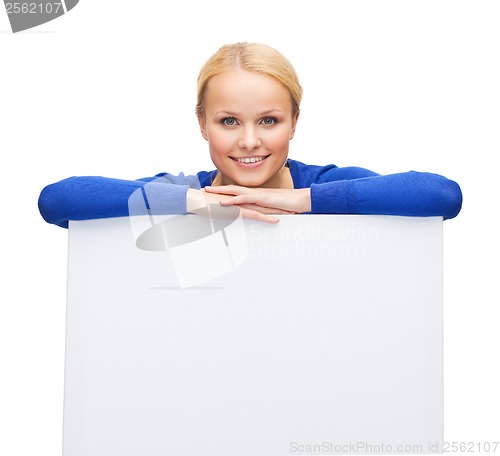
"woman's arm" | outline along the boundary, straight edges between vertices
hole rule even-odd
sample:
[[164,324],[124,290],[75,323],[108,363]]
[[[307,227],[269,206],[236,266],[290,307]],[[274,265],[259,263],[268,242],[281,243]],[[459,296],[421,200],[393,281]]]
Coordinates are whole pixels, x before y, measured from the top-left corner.
[[[211,204],[217,204],[229,196],[225,194],[221,195],[209,194],[199,188],[200,184],[196,176],[172,175],[166,174],[134,181],[93,176],[72,177],[47,186],[42,191],[39,197],[38,204],[41,215],[49,223],[67,228],[69,220],[83,220],[104,218],[146,215],[184,214],[188,212],[194,212]],[[242,208],[242,213],[244,217],[271,223],[275,223],[279,220],[267,214],[264,208],[257,210]],[[283,214],[288,212],[274,209],[273,213]]]
[[422,172],[410,171],[408,172],[386,175],[379,175],[363,178],[315,184],[311,184],[312,213],[340,213],[411,216],[442,216],[445,220],[455,217],[460,211],[462,203],[462,195],[459,185],[455,182],[440,175]]
[[290,190],[280,189],[250,189],[236,186],[206,187],[206,191],[216,193],[228,193],[234,196],[223,200],[222,205],[236,204],[255,209],[261,207],[267,211],[278,210],[285,210],[298,213],[309,212],[320,214],[364,214],[414,216],[442,216],[446,219],[455,217],[461,209],[462,199],[461,190],[457,183],[437,174],[410,171],[410,172],[387,175],[374,175],[367,177],[311,184],[311,188]]
[[[47,222],[67,228],[69,220],[82,220],[133,215],[141,215],[144,211],[143,206],[157,213],[170,214],[186,213],[186,195],[189,185],[173,184],[167,179],[160,177],[134,181],[116,179],[94,176],[84,176],[82,177],[72,177],[47,186],[42,191],[39,197],[38,204],[41,215]],[[142,200],[142,205],[131,203],[129,201],[138,201],[137,197],[131,200],[132,195],[139,196]]]

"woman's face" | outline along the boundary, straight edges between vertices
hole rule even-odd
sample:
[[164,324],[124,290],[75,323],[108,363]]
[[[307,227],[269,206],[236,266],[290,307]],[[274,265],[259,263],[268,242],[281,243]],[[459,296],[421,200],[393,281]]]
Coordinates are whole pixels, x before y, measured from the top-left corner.
[[205,117],[199,119],[202,135],[208,141],[211,159],[221,174],[223,185],[234,184],[249,187],[279,187],[279,171],[287,159],[290,140],[294,135],[298,114],[292,116],[292,103],[290,94],[281,84],[268,76],[241,70],[223,72],[209,80],[205,97]]

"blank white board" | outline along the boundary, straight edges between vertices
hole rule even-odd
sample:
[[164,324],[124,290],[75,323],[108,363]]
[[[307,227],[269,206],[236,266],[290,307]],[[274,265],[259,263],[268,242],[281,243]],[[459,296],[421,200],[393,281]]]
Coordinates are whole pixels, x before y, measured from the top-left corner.
[[[442,453],[443,432],[442,303],[442,219],[351,215],[282,215],[277,225],[238,220],[219,225],[210,220],[213,234],[200,235],[199,216],[187,215],[152,221],[147,216],[71,222],[69,232],[68,290],[63,455],[70,456],[278,456],[296,454]],[[168,231],[185,236],[173,241]],[[163,235],[171,247],[157,244]],[[196,227],[190,231],[187,227],[192,220]],[[197,272],[190,278],[189,269]]]

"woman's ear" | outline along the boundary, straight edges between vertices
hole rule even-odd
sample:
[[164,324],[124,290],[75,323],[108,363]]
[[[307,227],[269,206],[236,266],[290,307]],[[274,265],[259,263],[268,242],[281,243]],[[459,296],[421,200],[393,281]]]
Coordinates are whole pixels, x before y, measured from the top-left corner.
[[201,133],[204,139],[208,141],[208,136],[206,132],[206,124],[205,119],[201,116],[196,116],[198,117],[198,121],[200,128]]
[[301,111],[297,110],[292,119],[292,125],[290,137],[290,140],[294,137],[295,131],[299,116],[300,112]]

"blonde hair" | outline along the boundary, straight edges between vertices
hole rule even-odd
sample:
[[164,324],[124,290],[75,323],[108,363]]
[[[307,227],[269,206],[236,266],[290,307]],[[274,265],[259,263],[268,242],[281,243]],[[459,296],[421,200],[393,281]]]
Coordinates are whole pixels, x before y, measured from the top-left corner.
[[292,115],[296,114],[299,110],[302,94],[302,89],[295,71],[292,65],[283,55],[273,48],[265,44],[241,42],[222,46],[203,66],[198,77],[196,115],[204,119],[205,109],[205,99],[208,82],[213,77],[224,72],[239,69],[266,75],[274,79],[285,87],[291,95],[292,105]]

